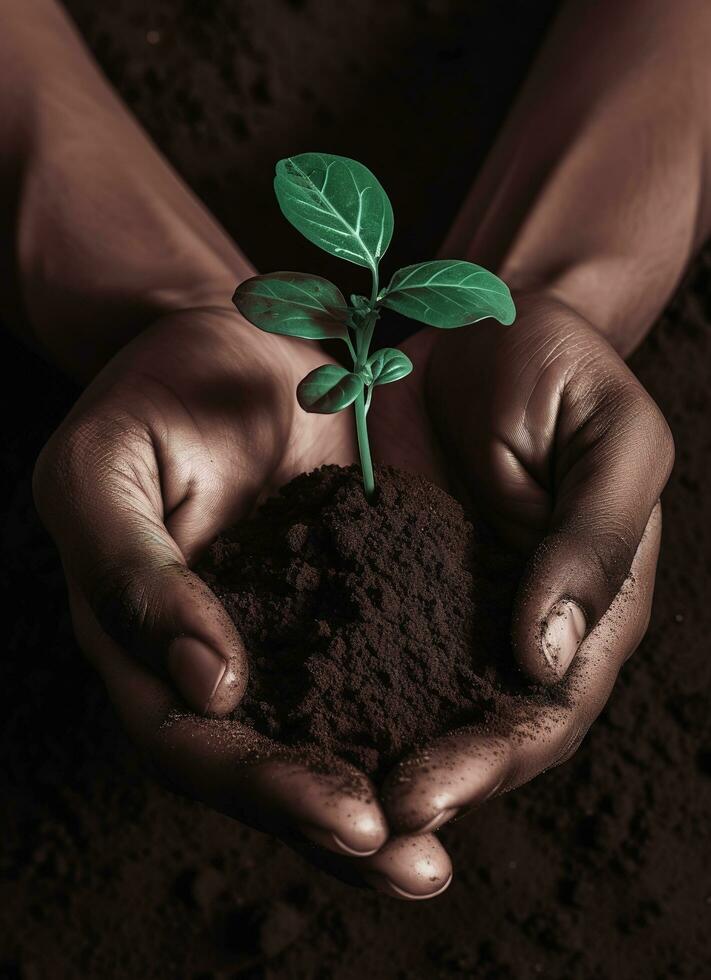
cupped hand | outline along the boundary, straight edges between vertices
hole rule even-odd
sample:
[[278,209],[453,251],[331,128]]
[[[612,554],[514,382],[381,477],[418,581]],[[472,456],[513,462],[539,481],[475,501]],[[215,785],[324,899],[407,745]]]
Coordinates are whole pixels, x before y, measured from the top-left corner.
[[77,636],[103,677],[128,729],[161,771],[181,790],[294,843],[300,835],[325,847],[374,885],[398,897],[430,897],[447,887],[452,865],[431,831],[459,812],[526,780],[570,755],[602,707],[621,665],[641,640],[649,615],[660,529],[657,500],[672,463],[671,437],[656,407],[606,342],[573,311],[543,297],[519,300],[519,319],[508,329],[488,322],[454,333],[423,331],[406,345],[417,367],[410,381],[379,389],[370,416],[375,459],[416,470],[473,498],[510,543],[534,554],[517,601],[513,625],[514,653],[533,679],[554,683],[567,671],[576,678],[570,703],[539,718],[536,706],[505,739],[469,730],[452,733],[404,762],[385,790],[385,813],[366,777],[352,773],[350,790],[337,773],[327,776],[232,722],[219,720],[238,703],[247,679],[246,652],[220,604],[188,566],[213,537],[292,476],[327,462],[348,463],[355,457],[351,413],[326,417],[303,414],[293,399],[297,381],[326,358],[313,344],[258,333],[227,310],[193,311],[166,317],[121,352],[93,383],[41,455],[36,474],[37,504],[60,548],[67,575]]
[[456,331],[422,331],[404,345],[417,368],[407,383],[377,390],[372,412],[376,454],[404,467],[419,470],[468,498],[510,545],[530,556],[512,612],[512,650],[522,670],[536,683],[557,684],[564,678],[569,693],[565,706],[543,708],[532,699],[528,711],[502,722],[500,736],[472,728],[452,732],[405,759],[386,782],[383,798],[393,832],[432,832],[451,818],[571,757],[606,702],[619,670],[641,641],[649,620],[661,528],[660,496],[673,462],[673,439],[656,405],[608,343],[576,311],[542,294],[517,297],[518,320],[506,328],[490,320]]
[[125,725],[147,757],[176,788],[246,822],[280,836],[299,849],[303,840],[317,843],[311,855],[318,864],[321,847],[339,856],[331,870],[352,877],[354,872],[374,886],[398,897],[424,898],[445,888],[452,871],[446,854],[434,836],[390,838],[387,822],[371,783],[355,770],[329,774],[225,717],[235,708],[246,686],[248,671],[246,653],[235,629],[215,595],[189,568],[204,547],[222,530],[252,510],[256,502],[298,474],[326,463],[348,464],[355,458],[352,413],[326,417],[302,413],[294,400],[297,382],[327,357],[312,343],[260,333],[228,309],[210,308],[167,315],[122,350],[96,378],[42,452],[34,475],[37,506],[58,546],[66,573],[76,634],[82,648],[99,671]]

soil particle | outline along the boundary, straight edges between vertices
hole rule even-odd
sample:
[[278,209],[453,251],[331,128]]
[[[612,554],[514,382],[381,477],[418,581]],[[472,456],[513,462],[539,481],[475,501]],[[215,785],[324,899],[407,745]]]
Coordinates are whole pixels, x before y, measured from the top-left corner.
[[371,775],[381,776],[408,750],[459,725],[512,726],[534,702],[564,700],[564,691],[530,687],[516,670],[508,642],[511,604],[521,569],[519,558],[503,549],[483,524],[471,524],[457,500],[422,477],[385,467],[378,470],[378,496],[372,505],[365,499],[358,467],[328,466],[293,480],[252,519],[236,526],[216,540],[199,569],[226,607],[244,638],[250,657],[250,680],[246,696],[235,717],[282,743],[316,745],[326,754],[342,757]]

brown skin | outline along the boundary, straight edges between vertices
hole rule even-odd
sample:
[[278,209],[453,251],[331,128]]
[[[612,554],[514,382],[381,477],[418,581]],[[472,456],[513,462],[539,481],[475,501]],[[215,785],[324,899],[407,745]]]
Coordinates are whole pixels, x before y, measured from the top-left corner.
[[[14,255],[15,293],[1,297],[16,327],[66,370],[91,385],[39,458],[36,477],[37,506],[57,541],[66,569],[77,635],[135,740],[175,786],[292,842],[299,833],[333,851],[375,887],[398,897],[427,898],[448,886],[450,859],[431,831],[458,812],[529,779],[571,754],[604,704],[618,670],[642,638],[649,615],[660,532],[658,497],[672,465],[672,439],[656,407],[615,353],[631,351],[664,303],[709,225],[706,198],[709,10],[698,0],[611,3],[572,2],[565,10],[442,252],[496,267],[517,288],[518,320],[510,329],[487,323],[453,333],[422,331],[405,344],[417,367],[411,379],[378,391],[370,417],[375,458],[415,469],[473,496],[511,541],[536,553],[514,613],[514,653],[531,676],[553,683],[569,668],[575,682],[572,706],[546,719],[537,737],[494,741],[471,730],[437,740],[426,768],[417,757],[403,763],[413,779],[388,783],[381,802],[365,780],[357,802],[333,780],[282,760],[277,746],[262,745],[258,760],[236,727],[226,740],[219,720],[166,721],[174,707],[225,715],[238,702],[246,680],[246,657],[228,617],[186,566],[210,538],[253,507],[255,500],[304,469],[354,459],[352,418],[305,416],[293,399],[296,381],[325,357],[313,344],[263,335],[242,322],[228,303],[234,284],[252,273],[248,263],[162,160],[112,94],[52,0],[1,1],[0,85],[1,188],[14,207],[4,255]],[[547,658],[541,629],[560,599],[576,601],[585,635],[579,647]],[[660,91],[682,102],[685,111],[658,113]],[[560,86],[572,57],[577,84]]]
[[661,527],[658,497],[670,473],[674,451],[668,427],[653,401],[604,339],[573,311],[556,300],[538,294],[518,296],[518,321],[511,327],[488,324],[454,334],[421,332],[404,346],[419,367],[410,386],[384,388],[380,399],[376,445],[403,416],[415,422],[407,431],[413,436],[392,462],[418,470],[472,498],[483,516],[523,553],[533,553],[513,610],[513,649],[520,664],[530,676],[545,683],[556,682],[567,666],[554,673],[541,647],[542,628],[551,608],[562,598],[575,601],[585,614],[586,634],[570,665],[571,699],[566,709],[531,707],[528,718],[518,718],[506,740],[469,729],[449,735],[400,764],[386,783],[383,799],[391,828],[400,832],[432,831],[460,812],[527,781],[571,756],[606,702],[620,668],[640,643],[649,621]]
[[[341,782],[313,772],[306,759],[300,766],[266,738],[255,748],[254,736],[232,723],[227,734],[219,722],[207,723],[185,713],[185,699],[196,712],[225,715],[237,705],[248,673],[245,656],[233,626],[210,590],[186,567],[214,536],[253,509],[256,500],[304,471],[326,463],[348,463],[354,460],[354,433],[350,415],[331,419],[302,413],[293,396],[298,379],[325,359],[314,344],[261,334],[230,309],[214,309],[167,315],[125,347],[94,380],[40,456],[35,476],[36,502],[63,555],[76,634],[88,658],[97,667],[130,734],[174,787],[287,840],[303,836],[339,854],[378,852],[358,859],[360,873],[374,875],[389,865],[404,842],[388,842],[389,830],[374,788],[361,773],[357,793],[341,789]],[[398,888],[415,898],[446,883],[452,869],[434,836],[417,837],[382,889]],[[208,706],[193,674],[176,673],[169,652],[172,639],[187,635],[205,643],[230,665]],[[175,709],[184,712],[178,721],[169,720]]]
[[[423,392],[412,403],[427,411],[443,440],[442,455],[460,487],[473,493],[484,512],[515,545],[537,545],[512,618],[514,652],[522,666],[537,680],[551,679],[542,639],[543,623],[558,599],[575,599],[583,614],[584,638],[568,665],[575,694],[572,707],[553,718],[532,720],[540,735],[501,743],[471,731],[441,739],[430,751],[426,766],[414,758],[405,762],[409,781],[393,780],[384,796],[393,830],[436,829],[458,812],[513,787],[570,756],[607,699],[617,673],[643,637],[650,613],[661,525],[658,498],[673,463],[673,440],[655,405],[599,335],[624,357],[634,350],[675,289],[691,257],[711,231],[711,127],[707,109],[711,95],[711,11],[701,0],[633,0],[623,5],[595,0],[570,0],[563,7],[523,89],[441,252],[492,266],[517,290],[519,316],[514,327],[480,326],[442,340],[412,339],[413,346],[433,347]],[[567,658],[557,658],[554,673],[565,673]],[[464,368],[460,383],[450,378]]]

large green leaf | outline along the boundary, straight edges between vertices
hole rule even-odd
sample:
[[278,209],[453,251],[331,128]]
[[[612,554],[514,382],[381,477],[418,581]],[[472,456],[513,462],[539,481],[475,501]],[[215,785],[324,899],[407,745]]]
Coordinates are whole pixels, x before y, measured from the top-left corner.
[[432,326],[446,329],[459,327],[492,316],[504,325],[514,322],[516,311],[509,289],[503,281],[483,268],[463,260],[434,260],[409,266],[397,271],[388,286],[380,295],[382,304],[406,316]]
[[247,279],[238,286],[233,297],[233,302],[241,314],[254,325],[267,332],[312,339],[347,338],[348,334],[346,325],[349,312],[344,298],[336,286],[324,278],[297,272],[278,272]]
[[277,198],[284,216],[309,240],[331,254],[360,266],[375,269],[391,240],[394,222],[392,207],[386,193],[374,175],[360,163],[344,157],[319,153],[305,153],[278,161],[274,185]]
[[412,372],[413,365],[410,359],[402,351],[391,348],[384,348],[374,353],[368,360],[367,364],[372,374],[372,384],[377,385],[387,384],[404,378]]
[[297,386],[297,400],[304,410],[311,413],[330,414],[340,411],[354,402],[363,389],[363,382],[359,376],[336,364],[329,364],[317,368],[309,373]]

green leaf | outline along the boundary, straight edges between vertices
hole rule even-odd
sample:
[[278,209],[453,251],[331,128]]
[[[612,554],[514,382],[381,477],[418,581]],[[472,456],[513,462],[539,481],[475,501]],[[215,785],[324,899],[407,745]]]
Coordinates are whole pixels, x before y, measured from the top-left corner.
[[389,348],[383,348],[372,355],[368,360],[367,365],[372,373],[372,384],[377,385],[387,384],[404,378],[412,372],[413,365],[410,359],[400,350]]
[[397,271],[388,286],[380,295],[382,305],[431,326],[448,329],[460,327],[487,317],[493,317],[503,324],[509,325],[515,320],[516,311],[509,289],[503,281],[483,268],[463,260],[435,260],[409,266]]
[[297,386],[297,399],[302,409],[310,413],[331,414],[342,410],[354,402],[363,389],[363,382],[359,376],[336,364],[329,364],[317,368],[309,373]]
[[367,297],[354,293],[350,295],[350,304],[353,310],[358,311],[362,313],[366,313],[370,312],[371,306]]
[[349,312],[344,298],[337,287],[324,278],[297,272],[279,272],[266,275],[256,276],[242,282],[234,293],[233,302],[241,314],[254,325],[267,332],[311,339],[348,338],[347,323]]
[[331,254],[360,266],[375,270],[392,237],[394,221],[392,207],[385,191],[372,173],[358,162],[339,156],[317,153],[305,153],[278,161],[274,184],[276,195],[283,214],[307,239]]

